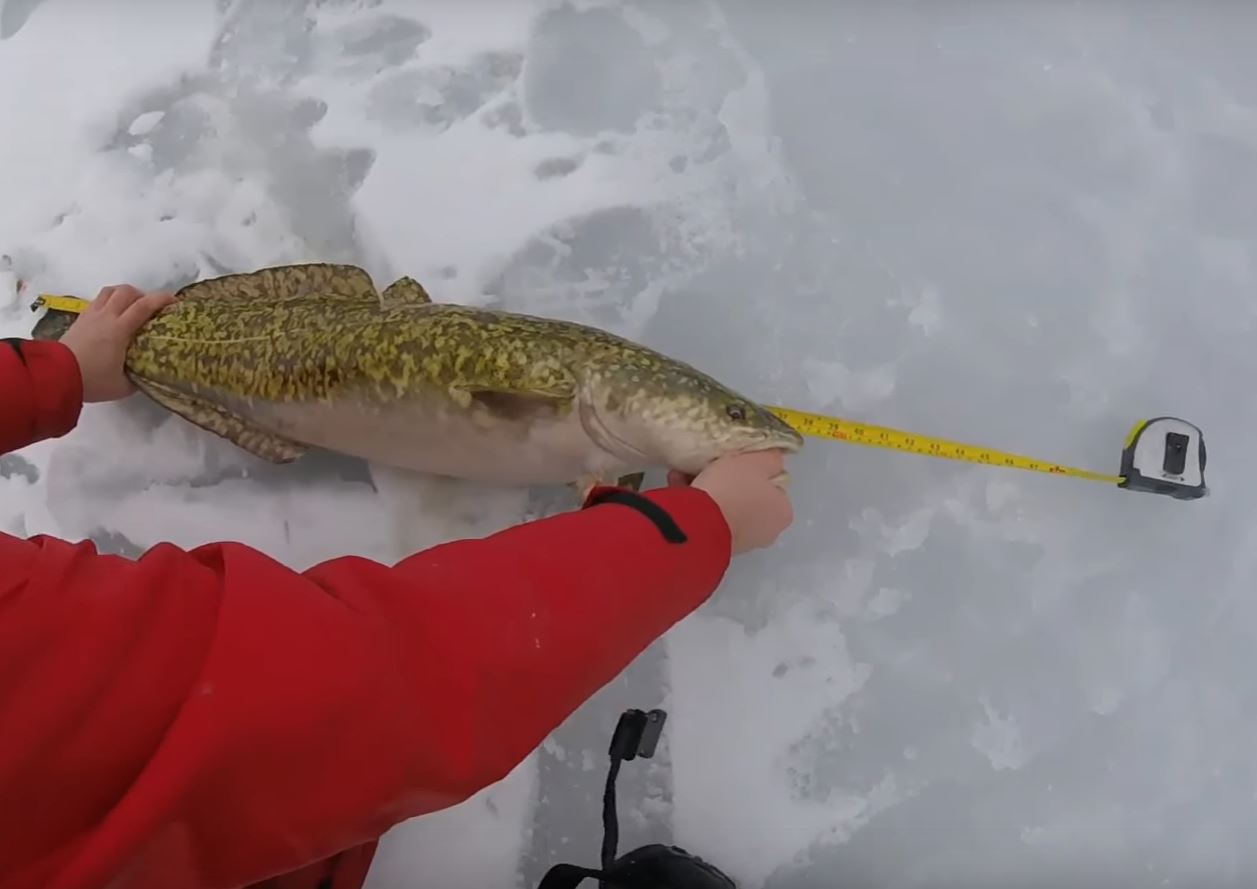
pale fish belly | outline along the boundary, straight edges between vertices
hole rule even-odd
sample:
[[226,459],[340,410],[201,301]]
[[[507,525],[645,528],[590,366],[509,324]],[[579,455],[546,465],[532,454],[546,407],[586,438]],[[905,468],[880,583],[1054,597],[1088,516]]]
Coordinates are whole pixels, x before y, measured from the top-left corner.
[[564,418],[516,420],[500,417],[476,416],[445,404],[405,400],[377,409],[347,400],[330,403],[254,402],[240,411],[259,426],[302,443],[404,469],[495,484],[526,486],[570,483],[592,473],[610,479],[636,469],[602,448],[587,434],[576,410]]

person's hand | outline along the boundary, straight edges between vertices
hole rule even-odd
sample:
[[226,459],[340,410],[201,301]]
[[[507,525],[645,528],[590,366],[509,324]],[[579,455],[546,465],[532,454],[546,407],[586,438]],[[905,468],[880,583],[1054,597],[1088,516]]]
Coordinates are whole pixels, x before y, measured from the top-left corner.
[[83,400],[87,403],[118,400],[131,394],[136,390],[123,371],[127,349],[140,328],[160,310],[174,301],[173,293],[144,293],[129,285],[104,287],[66,331],[59,340],[75,355],[83,382]]
[[788,477],[784,464],[784,452],[777,449],[719,458],[692,479],[674,470],[668,474],[669,486],[691,485],[705,491],[715,500],[732,532],[732,550],[735,555],[754,549],[770,546],[793,521],[793,510],[785,489]]

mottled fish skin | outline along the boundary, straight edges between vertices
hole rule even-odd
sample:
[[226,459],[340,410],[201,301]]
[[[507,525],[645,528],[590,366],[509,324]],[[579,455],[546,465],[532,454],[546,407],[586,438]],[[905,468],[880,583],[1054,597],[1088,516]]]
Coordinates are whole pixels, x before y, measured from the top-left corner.
[[[152,381],[226,407],[260,427],[296,440],[407,467],[526,483],[575,480],[577,473],[602,476],[663,466],[694,473],[720,454],[771,447],[799,451],[803,438],[775,415],[690,366],[598,328],[523,314],[429,302],[420,285],[407,278],[382,298],[364,272],[351,266],[317,265],[280,268],[201,282],[143,327],[127,353],[127,372],[138,381]],[[516,471],[489,465],[523,458]],[[465,460],[437,451],[467,449]]]
[[242,397],[290,402],[327,401],[339,395],[366,396],[383,401],[429,389],[442,392],[458,381],[491,381],[509,390],[561,385],[568,375],[557,347],[563,336],[527,320],[476,309],[439,304],[382,308],[372,303],[343,303],[312,297],[277,303],[234,303],[229,309],[210,301],[188,301],[158,315],[137,335],[127,356],[128,371],[136,375],[179,385],[197,393],[220,392]]

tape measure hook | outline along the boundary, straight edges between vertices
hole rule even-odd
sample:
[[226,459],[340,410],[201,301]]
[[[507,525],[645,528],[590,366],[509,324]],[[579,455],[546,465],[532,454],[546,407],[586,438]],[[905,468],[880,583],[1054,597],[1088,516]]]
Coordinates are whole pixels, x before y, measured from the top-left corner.
[[1196,425],[1176,417],[1159,417],[1137,423],[1130,432],[1121,456],[1121,473],[1123,480],[1119,486],[1127,490],[1167,495],[1180,500],[1199,499],[1209,495],[1205,480],[1206,449],[1202,431]]

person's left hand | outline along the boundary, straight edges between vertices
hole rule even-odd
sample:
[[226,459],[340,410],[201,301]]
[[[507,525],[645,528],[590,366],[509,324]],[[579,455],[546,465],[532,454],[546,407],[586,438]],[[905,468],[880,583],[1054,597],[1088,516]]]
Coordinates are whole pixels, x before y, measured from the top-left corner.
[[73,353],[79,366],[83,384],[83,399],[85,403],[114,401],[128,396],[136,390],[123,371],[127,349],[140,328],[164,307],[174,302],[174,294],[161,292],[146,294],[129,285],[104,287],[59,340]]

